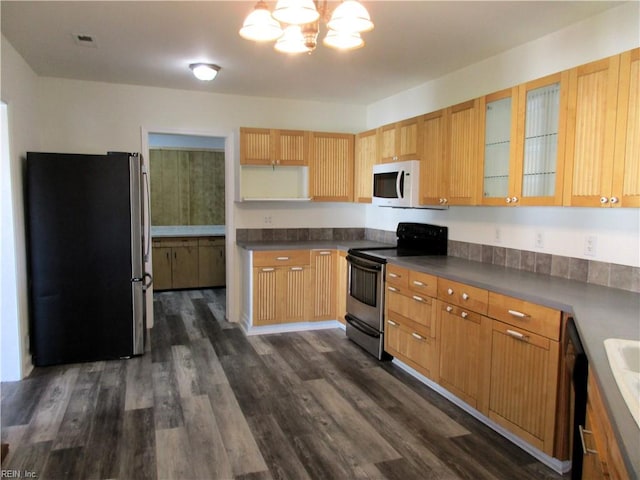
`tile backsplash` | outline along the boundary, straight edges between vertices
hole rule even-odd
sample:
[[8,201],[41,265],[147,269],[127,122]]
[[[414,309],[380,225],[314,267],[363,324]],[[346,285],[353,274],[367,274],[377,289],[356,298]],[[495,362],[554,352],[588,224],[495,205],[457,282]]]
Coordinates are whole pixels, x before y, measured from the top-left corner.
[[[448,255],[465,259],[523,270],[636,292],[640,292],[640,268],[538,252],[449,240],[448,245]],[[396,231],[359,228],[291,228],[289,229],[236,229],[236,237],[238,241],[302,241],[325,240],[369,240],[392,244],[396,243]]]

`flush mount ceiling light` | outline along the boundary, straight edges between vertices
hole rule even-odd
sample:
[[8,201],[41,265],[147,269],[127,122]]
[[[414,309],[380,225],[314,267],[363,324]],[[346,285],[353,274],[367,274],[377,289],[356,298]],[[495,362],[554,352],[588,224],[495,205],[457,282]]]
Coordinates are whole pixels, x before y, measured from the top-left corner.
[[205,81],[209,81],[213,80],[216,76],[221,67],[217,65],[204,63],[194,63],[189,65],[189,67],[192,71],[195,77],[200,80]]
[[310,53],[316,48],[320,21],[326,22],[327,33],[323,42],[326,46],[342,50],[352,50],[364,46],[364,41],[360,34],[372,30],[374,26],[366,9],[361,3],[355,0],[345,0],[329,15],[326,0],[319,6],[320,0],[278,0],[272,13],[264,0],[259,0],[251,13],[247,16],[239,33],[242,38],[259,42],[277,41],[274,48],[278,51],[286,53]]

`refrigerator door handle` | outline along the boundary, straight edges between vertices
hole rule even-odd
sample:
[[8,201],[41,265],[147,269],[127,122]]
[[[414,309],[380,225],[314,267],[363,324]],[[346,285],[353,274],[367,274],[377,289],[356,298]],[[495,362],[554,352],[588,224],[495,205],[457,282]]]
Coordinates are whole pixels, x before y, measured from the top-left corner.
[[[146,242],[144,256],[144,261],[145,263],[149,261],[150,244],[151,232],[151,227],[150,223],[151,219],[150,214],[150,200],[149,177],[147,167],[143,163],[142,168],[142,172],[144,179],[144,184],[146,204],[143,207],[143,214],[146,205],[147,211],[149,214],[147,219],[146,217]],[[150,286],[151,282],[147,285]]]
[[145,272],[145,273],[142,280],[143,280],[147,279],[148,281],[143,284],[143,290],[147,290],[153,283],[153,279],[152,275],[147,272]]

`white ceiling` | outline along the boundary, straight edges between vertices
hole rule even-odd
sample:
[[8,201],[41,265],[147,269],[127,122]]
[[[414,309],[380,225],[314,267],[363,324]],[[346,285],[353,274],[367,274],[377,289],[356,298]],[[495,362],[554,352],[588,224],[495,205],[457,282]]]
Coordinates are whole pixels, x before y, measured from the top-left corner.
[[[243,95],[368,104],[499,53],[601,12],[623,2],[593,1],[380,1],[363,0],[375,24],[375,30],[364,35],[366,47],[348,53],[336,51],[321,45],[311,54],[289,56],[274,51],[271,44],[258,44],[241,39],[237,33],[244,18],[256,3],[252,1],[95,1],[45,2],[1,0],[2,33],[39,76],[46,76]],[[217,64],[223,67],[216,81],[205,83],[195,80],[187,66],[198,60]],[[97,48],[76,45],[73,34],[88,34],[96,39]]]

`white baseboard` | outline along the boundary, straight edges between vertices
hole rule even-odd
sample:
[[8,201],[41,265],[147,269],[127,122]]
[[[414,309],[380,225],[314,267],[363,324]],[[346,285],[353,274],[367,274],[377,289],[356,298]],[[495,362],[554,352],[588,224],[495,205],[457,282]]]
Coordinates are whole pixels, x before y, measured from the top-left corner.
[[306,331],[327,329],[340,328],[344,329],[346,327],[336,320],[292,323],[268,325],[262,326],[252,326],[249,318],[244,316],[243,316],[241,324],[244,333],[248,336],[292,332]]
[[392,363],[408,373],[430,388],[444,397],[466,412],[518,446],[538,460],[559,474],[564,474],[571,470],[571,461],[563,461],[550,456],[529,444],[466,403],[441,386],[399,360],[394,358]]

